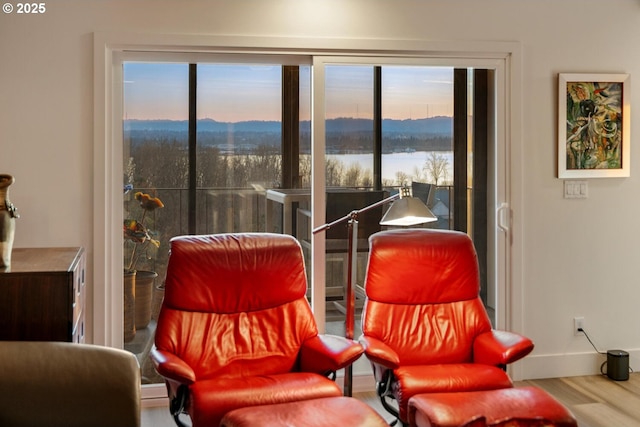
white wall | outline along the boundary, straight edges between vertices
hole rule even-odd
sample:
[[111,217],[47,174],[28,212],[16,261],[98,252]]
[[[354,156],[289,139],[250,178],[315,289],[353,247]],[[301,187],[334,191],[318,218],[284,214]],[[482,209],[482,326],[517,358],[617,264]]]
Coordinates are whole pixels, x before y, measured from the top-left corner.
[[[11,199],[22,215],[17,224],[16,246],[86,246],[91,264],[94,247],[103,243],[93,240],[93,37],[95,31],[191,34],[383,39],[515,41],[522,43],[523,75],[523,188],[524,214],[514,219],[522,225],[524,247],[523,280],[523,332],[536,342],[535,352],[520,364],[526,378],[596,373],[601,361],[584,337],[573,336],[573,316],[584,316],[588,333],[601,350],[617,348],[632,351],[631,366],[640,370],[640,281],[637,277],[640,255],[634,244],[640,236],[637,192],[640,151],[632,147],[631,178],[589,180],[588,200],[563,200],[562,181],[556,178],[557,72],[626,72],[634,76],[640,73],[640,55],[637,48],[640,37],[640,3],[636,0],[533,0],[424,0],[420,1],[322,0],[169,1],[49,0],[44,15],[0,14],[0,172],[13,174],[17,181],[11,188]],[[632,107],[631,133],[634,140],[639,113]],[[632,85],[631,106],[640,102]]]

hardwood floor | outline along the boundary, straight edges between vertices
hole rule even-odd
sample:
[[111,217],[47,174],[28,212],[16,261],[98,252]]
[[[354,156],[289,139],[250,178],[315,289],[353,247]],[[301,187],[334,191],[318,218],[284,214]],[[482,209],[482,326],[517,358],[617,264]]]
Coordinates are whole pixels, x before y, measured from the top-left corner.
[[515,385],[533,385],[546,390],[571,410],[578,421],[579,427],[640,427],[640,373],[631,373],[628,381],[613,381],[602,375],[533,380],[519,382]]
[[[631,373],[628,381],[613,381],[602,375],[532,380],[516,382],[516,386],[532,385],[544,389],[569,408],[578,420],[579,427],[640,427],[640,373]],[[142,412],[142,427],[171,427],[175,426],[167,407],[157,407],[155,408],[144,408]],[[367,393],[358,393],[354,397],[364,401],[377,411],[388,421],[392,421],[392,417],[385,412],[374,392]]]

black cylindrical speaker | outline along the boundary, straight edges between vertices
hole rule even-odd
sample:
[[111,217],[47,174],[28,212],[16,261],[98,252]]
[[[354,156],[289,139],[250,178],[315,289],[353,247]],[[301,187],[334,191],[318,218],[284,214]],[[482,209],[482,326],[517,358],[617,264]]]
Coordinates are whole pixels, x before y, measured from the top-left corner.
[[606,373],[609,378],[616,381],[624,381],[629,379],[629,356],[628,352],[621,350],[607,350]]

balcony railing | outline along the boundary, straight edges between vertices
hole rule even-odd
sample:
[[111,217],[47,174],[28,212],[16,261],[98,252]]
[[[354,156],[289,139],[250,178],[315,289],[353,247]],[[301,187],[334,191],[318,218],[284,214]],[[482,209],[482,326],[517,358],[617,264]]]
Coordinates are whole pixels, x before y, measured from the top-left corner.
[[[283,206],[278,203],[266,203],[266,190],[262,188],[207,188],[196,191],[196,234],[208,234],[238,232],[258,232],[262,231],[283,232]],[[154,237],[160,241],[160,246],[155,257],[146,261],[150,264],[147,269],[157,271],[160,277],[164,277],[168,255],[170,237],[188,234],[188,220],[189,212],[188,193],[186,189],[164,188],[155,189],[137,188],[129,194],[140,191],[159,197],[164,202],[164,208],[153,211],[147,222],[150,229],[158,234]],[[441,186],[436,189],[432,210],[439,219],[436,228],[450,228],[452,213],[450,205],[452,186]],[[128,203],[136,203],[135,199],[127,202],[128,194],[125,198],[125,218],[128,211]],[[295,226],[296,219],[295,208],[292,212],[293,217],[289,219]],[[299,202],[303,205],[297,207],[309,208],[308,202]],[[387,191],[394,191],[398,188],[388,188]],[[271,220],[271,224],[266,224],[267,217]],[[267,216],[267,206],[272,210]],[[296,234],[294,225],[292,234]]]

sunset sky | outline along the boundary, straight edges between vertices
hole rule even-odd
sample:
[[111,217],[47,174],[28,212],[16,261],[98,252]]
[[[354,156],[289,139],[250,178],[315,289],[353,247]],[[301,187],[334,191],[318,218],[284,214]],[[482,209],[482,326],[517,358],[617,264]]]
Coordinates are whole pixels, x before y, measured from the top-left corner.
[[[280,88],[281,84],[281,66],[200,64],[198,68],[198,118],[209,118],[224,122],[235,122],[249,120],[281,120]],[[124,67],[124,119],[159,119],[186,120],[188,116],[188,64],[126,63]],[[453,73],[451,68],[423,67],[397,67],[383,66],[383,118],[413,119],[437,116],[452,116]],[[327,118],[343,117],[372,118],[372,66],[335,66],[326,68]],[[310,67],[300,67],[301,115],[302,120],[309,119]]]

